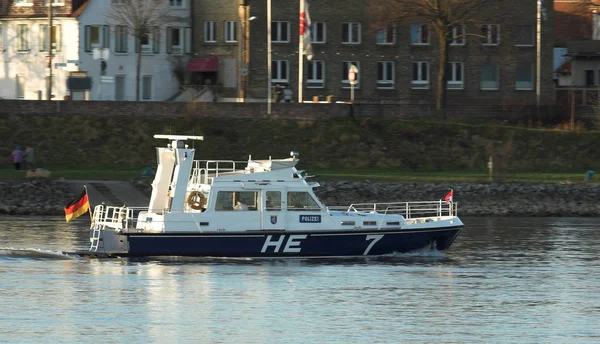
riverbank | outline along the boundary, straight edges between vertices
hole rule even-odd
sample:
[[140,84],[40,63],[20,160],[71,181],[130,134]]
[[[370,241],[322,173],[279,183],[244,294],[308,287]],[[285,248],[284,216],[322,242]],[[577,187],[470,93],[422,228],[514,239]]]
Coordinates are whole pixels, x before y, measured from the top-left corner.
[[[347,205],[354,203],[398,201],[421,201],[442,199],[450,188],[454,188],[454,199],[458,203],[459,216],[516,216],[557,217],[600,216],[600,202],[596,199],[600,191],[600,184],[557,184],[505,183],[389,183],[362,181],[339,181],[337,182],[321,182],[321,187],[315,189],[317,195],[327,205]],[[32,181],[8,181],[0,182],[0,215],[64,215],[63,207],[74,197],[76,192],[69,182],[57,180],[36,180]],[[149,191],[149,185],[137,185],[138,189]]]

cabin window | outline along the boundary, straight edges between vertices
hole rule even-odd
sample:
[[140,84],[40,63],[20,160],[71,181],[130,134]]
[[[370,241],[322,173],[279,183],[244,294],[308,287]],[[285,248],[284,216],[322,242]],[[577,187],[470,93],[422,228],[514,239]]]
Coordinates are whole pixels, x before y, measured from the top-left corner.
[[257,211],[257,198],[258,192],[254,191],[219,191],[217,194],[215,209],[217,211],[233,211],[237,210],[244,211]]
[[265,205],[265,209],[268,211],[277,211],[281,210],[281,192],[277,191],[268,191],[266,192]]
[[287,192],[287,209],[295,211],[310,211],[321,210],[318,204],[308,192]]

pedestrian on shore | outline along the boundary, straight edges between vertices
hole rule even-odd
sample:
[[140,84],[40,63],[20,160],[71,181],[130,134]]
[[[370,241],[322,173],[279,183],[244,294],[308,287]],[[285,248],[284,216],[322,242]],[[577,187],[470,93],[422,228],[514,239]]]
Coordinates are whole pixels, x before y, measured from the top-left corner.
[[287,87],[286,85],[283,91],[284,99],[285,104],[286,103],[290,103],[292,102],[292,98],[293,92],[288,85]]
[[24,160],[25,164],[25,168],[28,170],[34,171],[36,169],[35,160],[35,154],[34,149],[30,146],[32,145],[26,145],[26,148],[23,155]]
[[17,146],[13,152],[11,153],[13,160],[14,166],[16,170],[20,170],[21,169],[21,165],[23,161],[23,151],[22,151],[20,146]]
[[280,84],[276,84],[276,85],[273,91],[273,98],[275,103],[281,102],[283,97],[283,89]]

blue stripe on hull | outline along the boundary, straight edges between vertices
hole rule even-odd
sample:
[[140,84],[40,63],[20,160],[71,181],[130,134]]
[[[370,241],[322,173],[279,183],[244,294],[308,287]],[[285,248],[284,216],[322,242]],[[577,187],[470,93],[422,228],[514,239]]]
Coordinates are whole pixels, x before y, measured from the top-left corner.
[[456,227],[436,230],[410,231],[385,231],[337,233],[292,233],[275,232],[251,234],[174,234],[159,233],[155,234],[127,234],[129,245],[129,252],[119,256],[198,256],[231,257],[320,257],[379,255],[412,251],[427,247],[444,250],[450,246],[461,229]]

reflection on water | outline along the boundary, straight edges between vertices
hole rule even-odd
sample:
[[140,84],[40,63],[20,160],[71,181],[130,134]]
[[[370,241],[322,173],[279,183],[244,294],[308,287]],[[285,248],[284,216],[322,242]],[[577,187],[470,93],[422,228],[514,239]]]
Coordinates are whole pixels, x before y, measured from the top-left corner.
[[596,278],[600,275],[600,236],[594,218],[464,218],[467,225],[450,250],[444,254],[426,251],[409,254],[363,259],[280,260],[175,258],[119,259],[86,259],[63,256],[60,252],[87,248],[89,244],[86,221],[63,222],[62,218],[24,218],[4,217],[0,222],[0,342],[75,342],[92,341],[162,343],[166,342],[213,343],[500,343],[587,343],[600,341],[600,289]]

